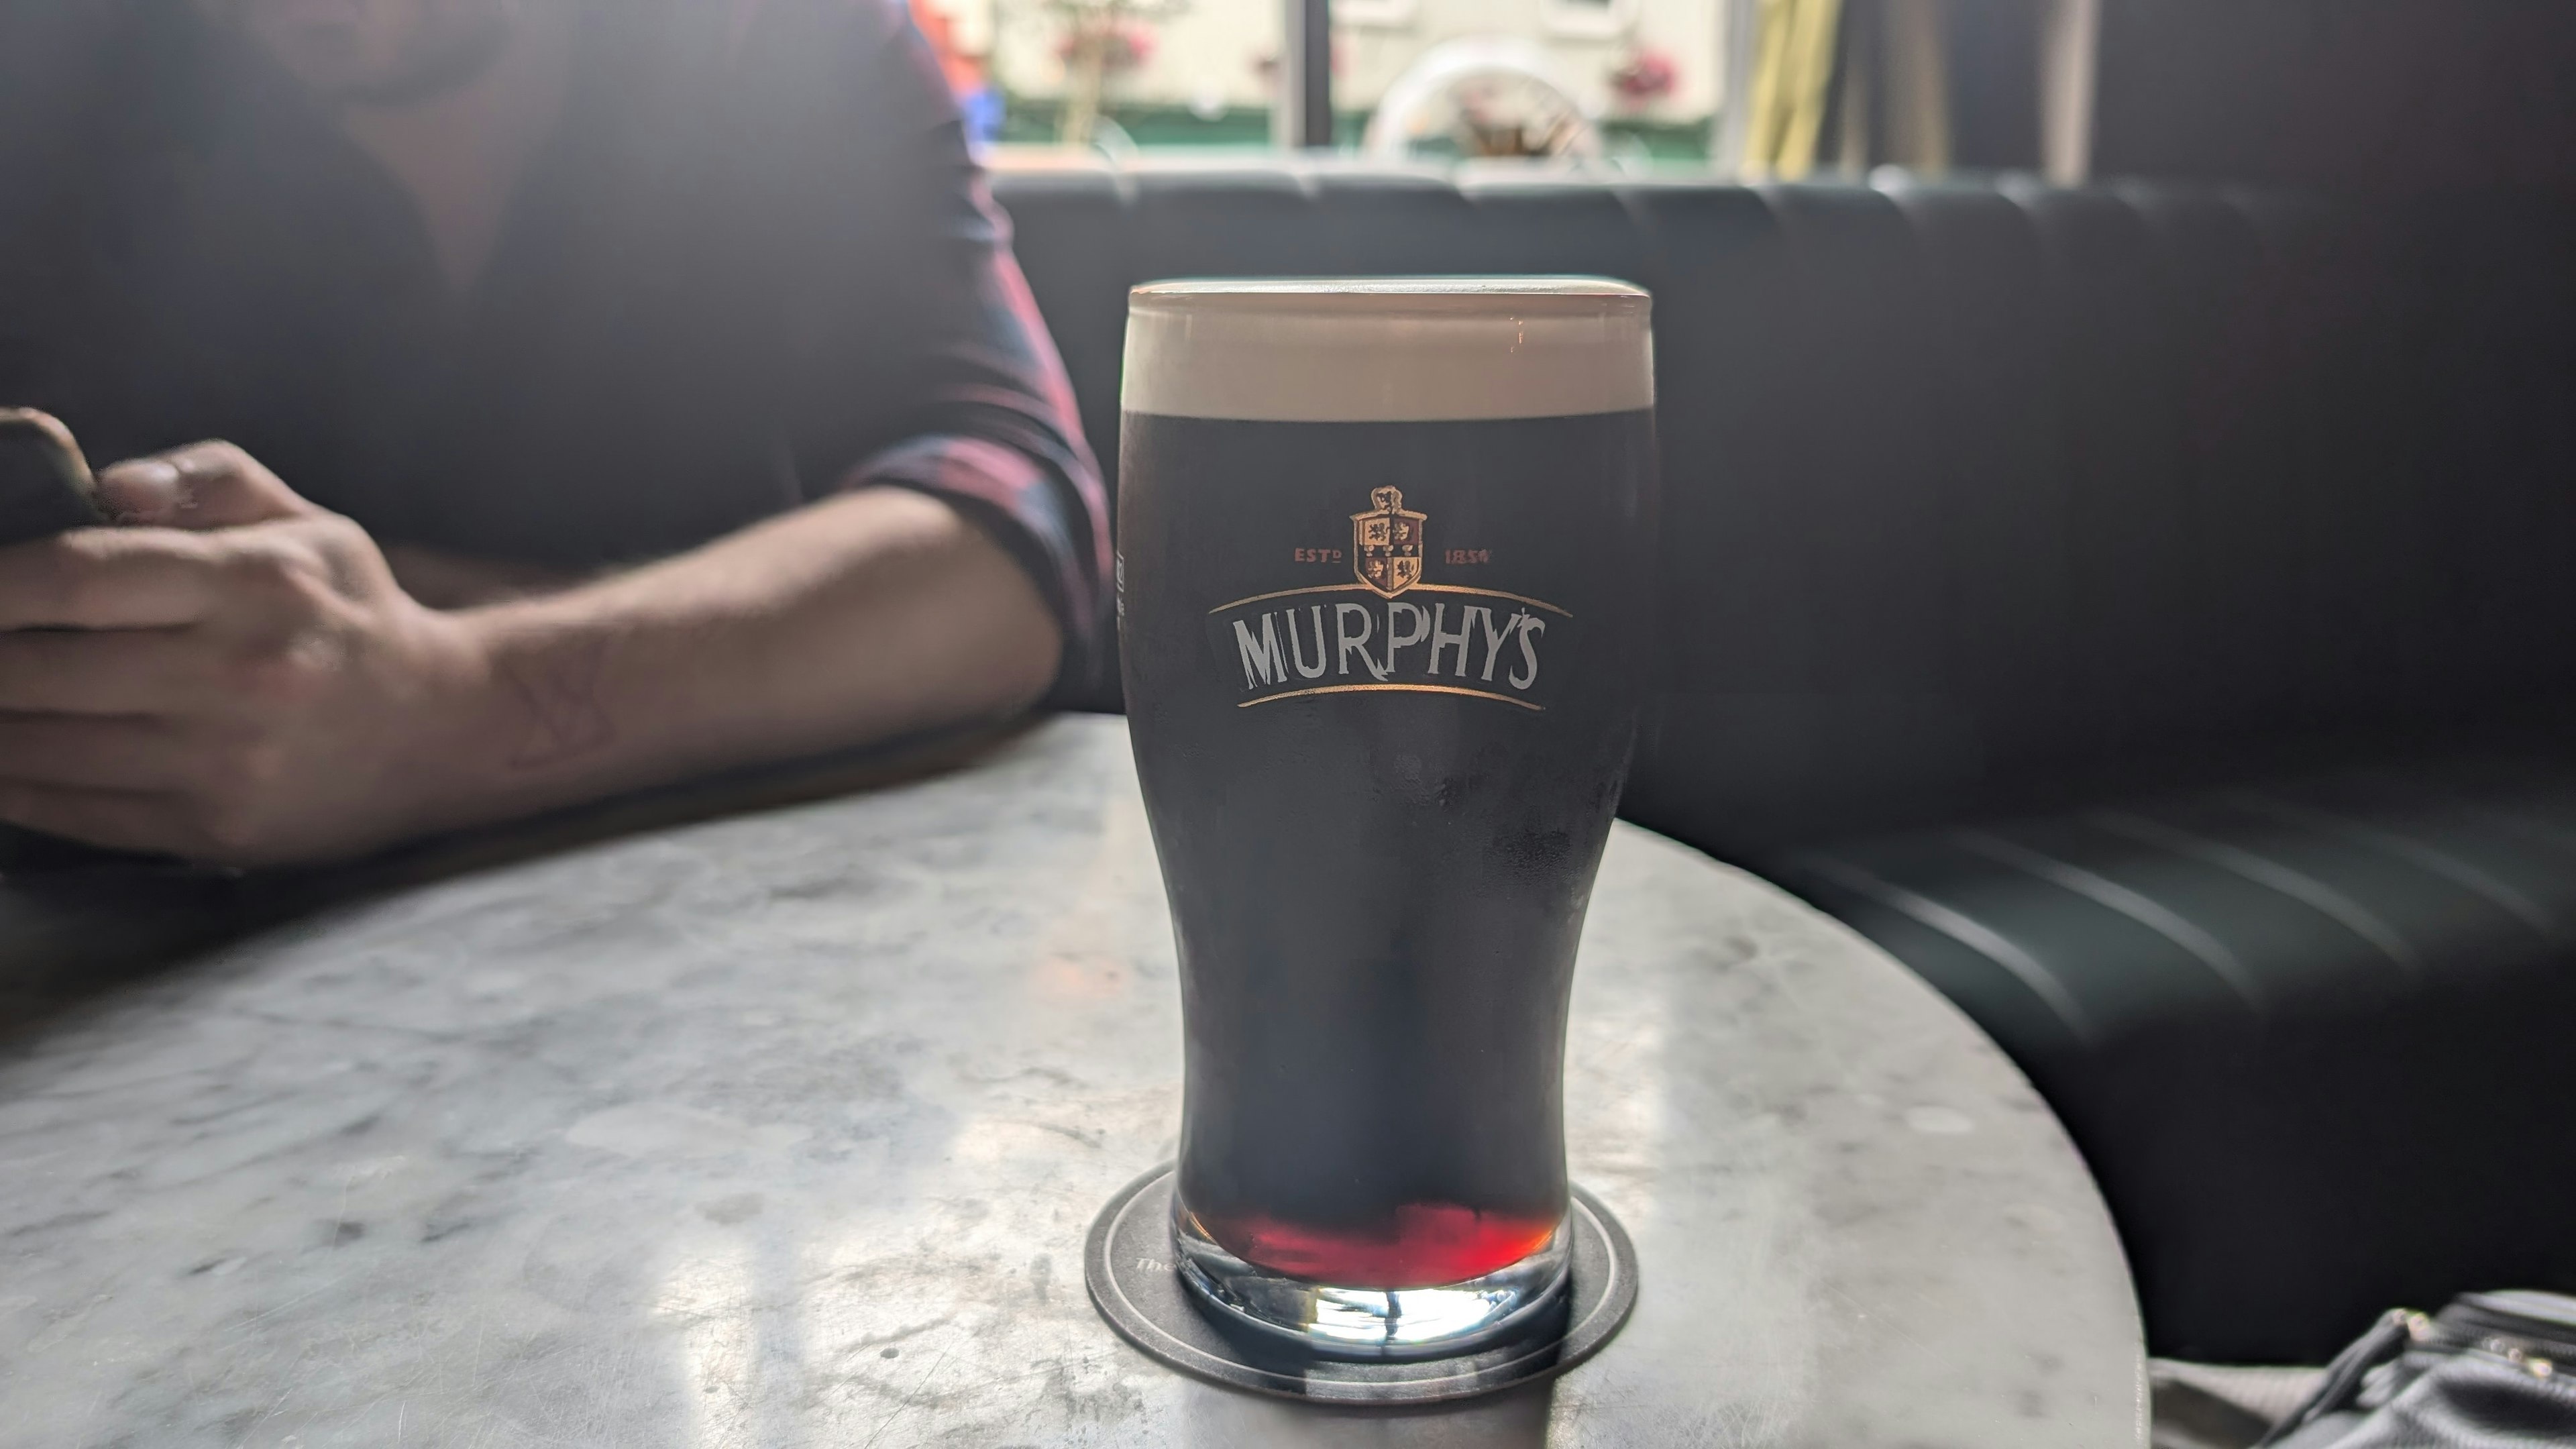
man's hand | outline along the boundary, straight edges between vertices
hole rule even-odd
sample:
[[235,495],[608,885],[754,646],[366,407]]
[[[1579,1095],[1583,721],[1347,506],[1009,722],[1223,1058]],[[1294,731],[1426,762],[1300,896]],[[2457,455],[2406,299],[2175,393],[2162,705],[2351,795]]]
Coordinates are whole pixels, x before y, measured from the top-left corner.
[[207,443],[106,470],[100,493],[122,523],[0,552],[0,821],[100,844],[248,865],[346,856],[417,834],[511,817],[737,765],[814,753],[1027,708],[1054,677],[1062,636],[1027,573],[948,503],[904,488],[875,487],[827,498],[671,559],[537,596],[440,613],[403,591],[378,547],[356,524],[308,504],[238,448]]
[[226,443],[207,443],[109,468],[99,478],[102,500],[124,523],[0,551],[0,820],[97,844],[242,865],[350,853],[429,825],[443,724],[486,685],[489,670],[469,629],[404,594],[376,546],[356,524],[307,503],[258,462]]

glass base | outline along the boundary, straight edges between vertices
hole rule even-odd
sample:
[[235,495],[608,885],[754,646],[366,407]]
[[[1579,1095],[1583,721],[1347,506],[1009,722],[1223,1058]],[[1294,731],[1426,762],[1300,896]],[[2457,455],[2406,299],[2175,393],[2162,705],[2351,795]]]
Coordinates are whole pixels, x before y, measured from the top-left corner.
[[1568,1233],[1562,1224],[1539,1250],[1482,1277],[1438,1286],[1399,1289],[1334,1287],[1248,1263],[1212,1239],[1174,1195],[1173,1239],[1180,1276],[1200,1299],[1228,1320],[1295,1343],[1310,1352],[1331,1357],[1381,1361],[1448,1357],[1471,1352],[1508,1337],[1552,1305],[1566,1287],[1571,1259]]

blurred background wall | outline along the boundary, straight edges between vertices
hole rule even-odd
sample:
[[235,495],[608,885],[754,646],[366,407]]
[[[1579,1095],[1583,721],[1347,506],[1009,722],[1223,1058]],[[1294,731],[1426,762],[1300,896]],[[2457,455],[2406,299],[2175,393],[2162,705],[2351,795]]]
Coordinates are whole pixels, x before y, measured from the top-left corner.
[[2092,165],[2095,174],[2211,178],[2384,189],[2576,185],[2576,4],[2565,0],[2102,0]]

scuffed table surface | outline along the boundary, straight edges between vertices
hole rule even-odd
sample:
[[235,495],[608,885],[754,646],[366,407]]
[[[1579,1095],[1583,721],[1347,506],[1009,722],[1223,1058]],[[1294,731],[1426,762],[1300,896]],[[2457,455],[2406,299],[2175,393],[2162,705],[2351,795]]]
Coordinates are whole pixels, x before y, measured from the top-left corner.
[[[1442,1412],[1374,1419],[1246,1398],[1168,1373],[1115,1339],[1084,1300],[1079,1252],[1094,1209],[1175,1146],[1181,1029],[1172,942],[1121,723],[1069,717],[1018,735],[969,768],[864,795],[628,838],[326,909],[0,1028],[0,1446],[442,1446],[1371,1445],[2082,1449],[2143,1443],[2141,1341],[2119,1246],[2078,1158],[2029,1086],[1962,1016],[1861,939],[1771,887],[1633,828],[1613,839],[1583,943],[1568,1080],[1572,1166],[1635,1235],[1644,1276],[1637,1317],[1601,1358],[1545,1386]],[[0,884],[0,977],[11,969],[11,906]]]

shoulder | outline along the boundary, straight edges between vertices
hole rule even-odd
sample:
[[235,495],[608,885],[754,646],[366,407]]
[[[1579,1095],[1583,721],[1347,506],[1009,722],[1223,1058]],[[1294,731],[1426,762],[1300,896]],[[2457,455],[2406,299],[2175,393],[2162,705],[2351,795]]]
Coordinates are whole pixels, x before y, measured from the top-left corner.
[[812,38],[890,38],[908,32],[913,26],[906,0],[722,0],[715,8],[725,12],[728,27],[738,40],[748,42],[773,33],[789,33]]

